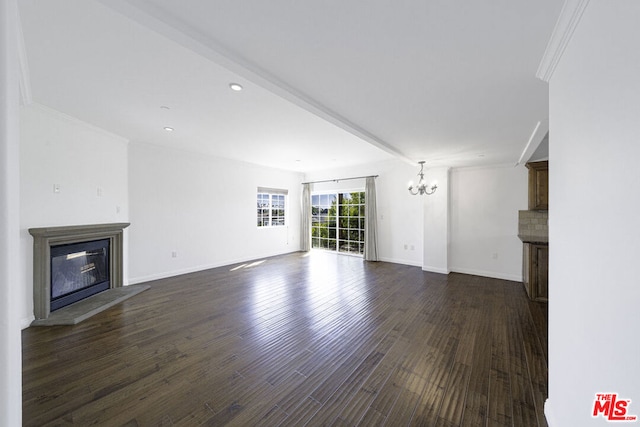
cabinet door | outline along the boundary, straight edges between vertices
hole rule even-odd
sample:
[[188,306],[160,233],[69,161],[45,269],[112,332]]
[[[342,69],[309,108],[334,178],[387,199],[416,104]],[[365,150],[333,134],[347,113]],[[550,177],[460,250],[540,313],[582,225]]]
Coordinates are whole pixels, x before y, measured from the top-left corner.
[[530,248],[532,245],[528,243],[523,243],[523,284],[529,298],[533,299],[534,295],[532,294],[531,285],[531,264],[532,266],[531,253]]
[[529,197],[529,210],[548,210],[548,161],[542,161],[540,162],[531,162],[526,165],[529,170],[529,189],[528,193]]
[[531,282],[532,282],[531,286],[534,294],[533,299],[543,301],[548,301],[548,267],[549,249],[548,245],[532,245],[532,270],[531,272],[533,276]]
[[538,170],[535,175],[536,183],[536,188],[534,204],[535,204],[533,209],[538,210],[548,210],[548,168],[543,170]]

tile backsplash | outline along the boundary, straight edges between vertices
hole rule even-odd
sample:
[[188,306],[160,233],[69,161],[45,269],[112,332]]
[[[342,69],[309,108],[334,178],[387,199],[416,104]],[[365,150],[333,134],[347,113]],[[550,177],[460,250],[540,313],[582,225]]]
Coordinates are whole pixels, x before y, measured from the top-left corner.
[[519,220],[518,235],[519,237],[534,238],[540,238],[541,241],[548,241],[548,211],[519,210]]

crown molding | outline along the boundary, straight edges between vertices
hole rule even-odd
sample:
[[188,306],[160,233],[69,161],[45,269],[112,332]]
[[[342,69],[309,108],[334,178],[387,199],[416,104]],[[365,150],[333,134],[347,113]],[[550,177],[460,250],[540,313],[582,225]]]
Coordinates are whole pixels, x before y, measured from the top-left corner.
[[468,172],[475,171],[489,170],[502,169],[514,169],[514,163],[492,163],[490,164],[476,165],[472,166],[468,166],[452,167],[451,172],[452,174]]
[[584,12],[588,5],[589,0],[566,0],[563,6],[550,39],[536,73],[536,77],[546,82],[549,82],[554,72],[582,17]]
[[21,105],[29,105],[33,102],[32,95],[27,55],[26,50],[19,11],[17,11],[18,17],[16,20],[16,35],[19,76],[20,99]]

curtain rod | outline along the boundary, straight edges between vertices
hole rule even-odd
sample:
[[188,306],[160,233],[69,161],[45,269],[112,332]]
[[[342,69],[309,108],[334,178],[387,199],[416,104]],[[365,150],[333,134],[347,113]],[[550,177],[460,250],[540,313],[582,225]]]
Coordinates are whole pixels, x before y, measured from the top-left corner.
[[312,184],[317,183],[332,182],[336,182],[348,180],[362,179],[372,177],[372,178],[376,178],[379,176],[377,175],[371,175],[369,176],[363,176],[346,178],[332,179],[315,181],[305,182],[301,183],[304,184]]

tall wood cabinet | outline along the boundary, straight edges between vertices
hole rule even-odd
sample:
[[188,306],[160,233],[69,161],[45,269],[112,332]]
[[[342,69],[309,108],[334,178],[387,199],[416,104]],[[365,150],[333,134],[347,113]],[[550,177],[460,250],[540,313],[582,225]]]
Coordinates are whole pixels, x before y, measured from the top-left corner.
[[523,280],[526,292],[532,300],[541,301],[548,301],[548,264],[549,256],[548,233],[548,216],[546,212],[548,208],[548,161],[540,161],[525,164],[529,171],[528,188],[528,210],[537,212],[524,215],[520,215],[519,236],[523,242]]

